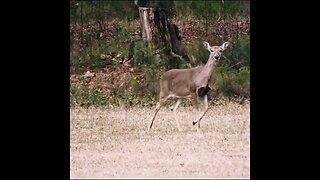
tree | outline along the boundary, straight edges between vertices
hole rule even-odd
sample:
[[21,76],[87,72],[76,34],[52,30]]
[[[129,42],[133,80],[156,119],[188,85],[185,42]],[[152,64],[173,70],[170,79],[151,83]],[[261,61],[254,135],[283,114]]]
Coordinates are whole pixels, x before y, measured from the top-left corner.
[[135,0],[134,3],[139,9],[140,20],[141,28],[141,35],[143,40],[148,42],[152,42],[159,47],[168,46],[170,49],[171,55],[178,57],[185,60],[190,64],[190,59],[186,51],[185,47],[182,43],[178,27],[172,22],[170,18],[172,17],[173,13],[173,7],[174,5],[172,0],[162,1],[157,1],[141,0],[139,1]]

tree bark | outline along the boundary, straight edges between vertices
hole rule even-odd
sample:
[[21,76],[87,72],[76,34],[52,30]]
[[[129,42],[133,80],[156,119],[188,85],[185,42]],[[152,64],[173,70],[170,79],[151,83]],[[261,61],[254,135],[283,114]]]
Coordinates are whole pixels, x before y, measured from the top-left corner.
[[139,7],[140,20],[141,28],[142,38],[144,41],[148,41],[148,42],[152,40],[152,35],[153,17],[153,8]]
[[165,9],[161,8],[139,7],[140,20],[141,28],[141,35],[143,40],[149,42],[154,42],[158,47],[162,47],[165,45],[169,45],[172,53],[179,56],[183,59],[190,63],[190,59],[186,52],[185,48],[181,41],[181,38],[179,34],[179,30],[177,26],[170,21],[167,15],[167,11]]

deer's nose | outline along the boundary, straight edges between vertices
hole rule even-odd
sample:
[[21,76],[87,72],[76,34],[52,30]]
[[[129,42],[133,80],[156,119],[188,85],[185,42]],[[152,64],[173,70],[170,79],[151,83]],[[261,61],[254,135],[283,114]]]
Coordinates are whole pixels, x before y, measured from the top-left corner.
[[219,57],[220,56],[215,56],[215,59],[218,59]]

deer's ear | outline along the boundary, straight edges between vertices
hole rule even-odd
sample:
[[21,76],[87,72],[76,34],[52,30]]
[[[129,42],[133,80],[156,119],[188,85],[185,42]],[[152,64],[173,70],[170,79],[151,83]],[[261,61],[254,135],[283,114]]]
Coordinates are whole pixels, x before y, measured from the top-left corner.
[[208,42],[204,41],[203,44],[206,49],[210,51],[210,46]]
[[229,42],[224,42],[222,45],[222,47],[224,50],[229,46]]

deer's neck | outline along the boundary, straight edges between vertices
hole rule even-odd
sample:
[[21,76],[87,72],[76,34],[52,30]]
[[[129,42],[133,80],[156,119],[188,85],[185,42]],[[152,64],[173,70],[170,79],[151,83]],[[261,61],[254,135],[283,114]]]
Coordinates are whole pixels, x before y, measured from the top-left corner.
[[212,73],[216,62],[210,59],[209,59],[206,64],[207,65],[205,65],[198,69],[198,73],[195,77],[195,82],[197,86],[205,86],[210,83]]
[[207,77],[209,80],[213,72],[214,68],[216,64],[216,62],[210,58],[207,62],[205,66],[203,68],[202,72],[204,77]]

